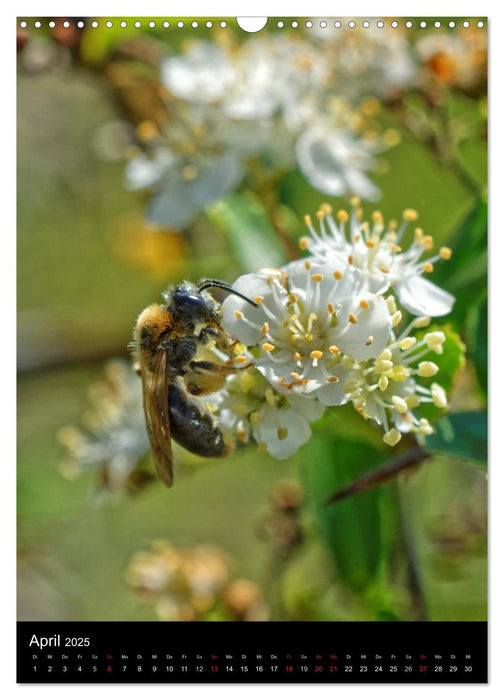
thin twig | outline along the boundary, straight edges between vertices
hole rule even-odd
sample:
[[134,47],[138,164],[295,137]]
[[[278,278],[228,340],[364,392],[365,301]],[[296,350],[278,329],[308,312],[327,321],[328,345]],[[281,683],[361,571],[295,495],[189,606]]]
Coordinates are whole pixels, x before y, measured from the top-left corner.
[[366,474],[360,477],[343,488],[333,494],[326,500],[326,506],[342,500],[345,498],[359,494],[381,485],[396,477],[402,472],[420,464],[431,455],[418,445],[398,457],[391,460],[382,467]]

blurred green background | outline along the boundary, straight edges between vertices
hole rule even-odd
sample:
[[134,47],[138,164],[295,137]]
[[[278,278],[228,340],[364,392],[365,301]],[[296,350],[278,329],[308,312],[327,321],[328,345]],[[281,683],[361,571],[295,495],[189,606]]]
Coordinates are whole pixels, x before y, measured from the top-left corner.
[[[88,406],[87,387],[102,376],[104,360],[126,356],[135,316],[172,281],[215,275],[231,282],[241,271],[240,256],[230,254],[229,237],[211,225],[212,217],[199,216],[186,239],[175,232],[154,233],[143,220],[146,196],[123,189],[123,163],[103,161],[93,146],[98,128],[117,116],[117,99],[103,69],[75,57],[76,48],[46,39],[56,57],[39,70],[28,70],[21,59],[18,81],[18,467],[19,620],[122,620],[155,619],[154,610],[136,601],[123,576],[131,556],[161,536],[179,547],[214,542],[230,554],[235,572],[268,590],[273,579],[278,586],[281,604],[270,601],[275,616],[291,619],[395,619],[486,620],[486,474],[479,466],[450,457],[435,457],[413,474],[343,505],[331,522],[341,546],[334,559],[323,535],[325,514],[318,518],[317,487],[324,497],[374,464],[374,435],[358,437],[350,416],[342,434],[336,425],[324,440],[315,438],[294,458],[280,462],[251,448],[223,461],[203,461],[177,450],[177,463],[181,468],[173,491],[152,483],[135,498],[113,496],[98,503],[93,496],[93,474],[68,482],[58,470],[65,453],[55,436],[62,425],[78,425]],[[454,244],[453,261],[439,273],[438,281],[458,296],[451,322],[468,346],[469,360],[459,379],[452,401],[454,411],[481,410],[485,404],[484,380],[478,383],[486,357],[484,319],[486,268],[486,230],[481,223],[486,177],[486,143],[482,135],[484,118],[480,98],[453,93],[446,109],[457,118],[481,125],[459,144],[457,168],[441,162],[432,148],[404,128],[391,110],[384,119],[403,136],[400,144],[386,153],[386,168],[374,178],[384,194],[379,206],[386,217],[398,217],[405,207],[417,208],[424,231],[434,236],[437,244]],[[328,464],[324,451],[342,468],[336,477],[331,471],[324,486],[317,485],[301,510],[305,539],[288,561],[276,566],[270,543],[258,536],[272,487],[283,478],[301,479],[309,492],[313,464]],[[325,198],[293,171],[281,181],[281,203],[292,215],[313,214]],[[353,559],[352,529],[365,539],[369,557],[360,577],[359,562]],[[370,452],[364,469],[355,462],[352,437]],[[363,520],[361,513],[378,513],[380,528]],[[345,200],[329,200],[337,206],[346,206]],[[363,204],[368,215],[376,206]],[[105,30],[96,30],[106,44]]]

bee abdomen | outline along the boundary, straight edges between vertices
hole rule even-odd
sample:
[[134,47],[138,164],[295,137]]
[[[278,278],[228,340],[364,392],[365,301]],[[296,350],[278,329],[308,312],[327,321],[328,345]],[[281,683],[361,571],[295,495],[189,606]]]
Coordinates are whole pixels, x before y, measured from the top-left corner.
[[170,385],[169,400],[170,430],[172,438],[183,447],[193,453],[205,457],[222,457],[228,453],[228,447],[225,442],[221,430],[215,425],[211,415],[202,411],[198,405],[188,396],[182,387],[174,382]]

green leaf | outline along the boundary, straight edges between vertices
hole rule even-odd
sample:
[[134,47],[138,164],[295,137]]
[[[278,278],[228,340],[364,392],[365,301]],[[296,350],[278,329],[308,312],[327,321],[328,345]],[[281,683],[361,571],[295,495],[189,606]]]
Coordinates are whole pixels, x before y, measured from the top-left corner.
[[440,276],[438,280],[434,274],[433,280],[439,282],[456,295],[457,299],[453,312],[454,316],[458,318],[464,317],[467,311],[468,302],[474,302],[479,294],[486,294],[487,268],[487,224],[488,218],[487,203],[483,201],[477,201],[474,206],[450,239],[449,244],[453,251],[453,256],[449,263],[437,266],[436,274]]
[[380,489],[373,490],[334,504],[326,505],[327,499],[337,490],[384,461],[384,452],[365,442],[336,439],[325,431],[317,431],[310,443],[302,452],[304,460],[304,476],[307,493],[321,528],[324,540],[335,561],[338,577],[352,589],[360,591],[368,587],[375,577],[381,556]]
[[436,433],[426,438],[426,448],[431,452],[445,455],[473,463],[485,467],[487,459],[487,416],[486,411],[456,413],[446,416],[439,420],[436,426]]
[[263,267],[277,267],[285,263],[284,251],[266,212],[259,199],[250,193],[245,194],[234,194],[214,204],[207,209],[208,216],[214,225],[225,235],[234,256],[245,272],[254,272]]
[[[453,331],[448,325],[432,325],[415,336],[420,340],[427,333],[438,331],[444,332],[446,339],[443,345],[443,352],[440,356],[432,350],[420,359],[433,362],[439,367],[438,373],[433,377],[428,378],[416,377],[417,383],[427,388],[436,383],[443,387],[449,396],[455,383],[459,370],[465,366],[465,354],[466,348],[459,335]],[[415,414],[426,418],[431,422],[435,421],[445,414],[446,409],[437,408],[433,403],[423,403],[415,410]]]
[[478,308],[473,340],[472,355],[478,381],[486,397],[487,394],[488,376],[488,319],[487,300],[486,298]]

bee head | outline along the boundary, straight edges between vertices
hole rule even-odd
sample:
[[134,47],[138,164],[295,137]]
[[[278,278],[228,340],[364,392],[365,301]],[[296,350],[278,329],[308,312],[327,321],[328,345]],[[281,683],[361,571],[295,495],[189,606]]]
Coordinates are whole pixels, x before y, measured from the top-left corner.
[[170,294],[165,297],[169,308],[175,313],[187,320],[194,323],[203,322],[207,323],[216,322],[219,317],[217,310],[217,305],[210,295],[204,295],[193,285],[187,283],[174,287]]

